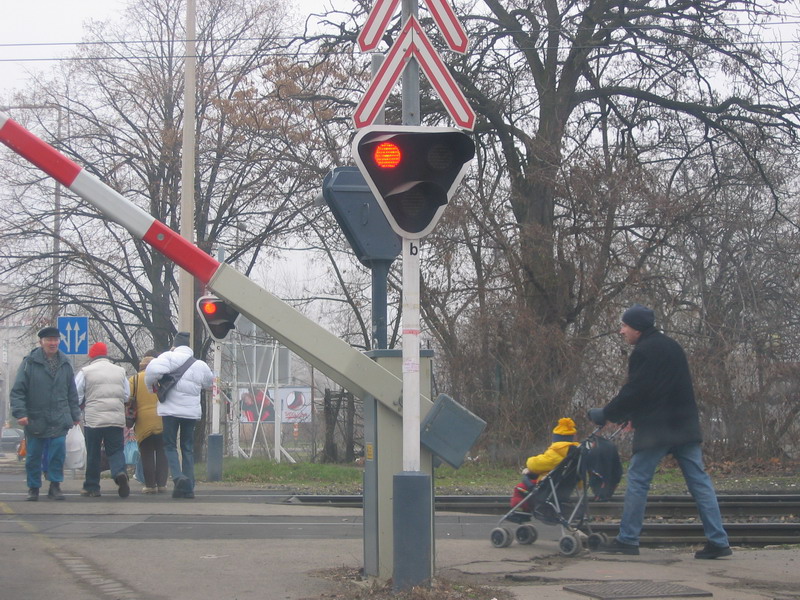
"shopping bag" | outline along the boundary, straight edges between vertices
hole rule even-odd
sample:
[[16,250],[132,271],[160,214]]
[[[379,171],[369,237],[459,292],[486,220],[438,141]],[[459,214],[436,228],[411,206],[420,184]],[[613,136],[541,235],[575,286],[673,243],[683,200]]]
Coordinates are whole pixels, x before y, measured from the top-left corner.
[[85,467],[86,453],[85,440],[82,429],[79,425],[74,425],[68,432],[66,436],[65,445],[66,452],[64,466],[65,469],[82,469]]
[[125,461],[126,465],[136,465],[139,460],[140,454],[137,441],[134,439],[130,439],[125,442],[124,449]]

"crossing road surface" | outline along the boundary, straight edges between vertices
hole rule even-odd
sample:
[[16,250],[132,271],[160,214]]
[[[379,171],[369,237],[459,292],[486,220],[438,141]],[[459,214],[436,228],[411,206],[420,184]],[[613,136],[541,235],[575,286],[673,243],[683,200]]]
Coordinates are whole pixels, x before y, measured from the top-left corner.
[[[288,495],[268,491],[231,489],[200,483],[195,500],[171,499],[171,493],[143,496],[134,482],[130,498],[118,498],[113,482],[104,479],[101,498],[80,497],[81,479],[68,479],[62,486],[67,498],[64,502],[49,501],[43,493],[38,502],[26,502],[24,474],[0,472],[0,597],[4,600],[51,597],[67,600],[119,599],[193,599],[296,598],[298,580],[302,579],[304,592],[326,593],[331,584],[323,578],[308,577],[310,572],[337,567],[360,567],[363,563],[362,510],[285,504]],[[493,516],[448,514],[437,516],[437,539],[486,539],[497,518]]]

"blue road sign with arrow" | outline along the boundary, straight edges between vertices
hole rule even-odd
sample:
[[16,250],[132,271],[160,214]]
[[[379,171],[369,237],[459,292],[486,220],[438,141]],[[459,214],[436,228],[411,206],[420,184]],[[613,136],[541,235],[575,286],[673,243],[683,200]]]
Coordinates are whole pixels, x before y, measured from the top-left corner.
[[60,332],[61,342],[60,340],[59,349],[66,354],[70,355],[81,354],[88,354],[88,317],[58,317],[57,322],[57,326]]

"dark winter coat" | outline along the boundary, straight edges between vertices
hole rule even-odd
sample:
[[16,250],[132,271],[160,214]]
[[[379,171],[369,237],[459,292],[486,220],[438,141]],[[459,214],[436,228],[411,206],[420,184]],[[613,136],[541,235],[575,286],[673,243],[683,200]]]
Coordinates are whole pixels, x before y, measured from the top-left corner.
[[41,438],[50,438],[63,436],[81,416],[72,366],[66,356],[62,352],[58,352],[59,365],[54,377],[48,369],[43,349],[37,348],[24,358],[18,370],[10,395],[12,415],[17,419],[27,417],[29,421],[25,428],[26,434]]
[[628,370],[628,379],[619,392],[604,408],[603,412],[606,419],[619,424],[629,420],[634,428],[633,452],[660,446],[672,446],[702,441],[699,419],[688,362],[682,347],[675,341],[653,327],[643,332],[629,357]]

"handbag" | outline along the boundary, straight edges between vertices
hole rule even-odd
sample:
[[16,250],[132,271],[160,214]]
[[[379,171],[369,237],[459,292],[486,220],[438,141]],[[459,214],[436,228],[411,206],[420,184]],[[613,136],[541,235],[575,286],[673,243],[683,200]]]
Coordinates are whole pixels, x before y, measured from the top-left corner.
[[166,400],[167,394],[177,383],[186,371],[196,360],[194,357],[190,357],[181,367],[165,374],[160,378],[156,384],[156,392],[159,402],[163,403]]
[[125,413],[126,427],[129,429],[134,427],[136,419],[137,400],[138,388],[137,390],[139,374],[137,371],[133,378],[133,393],[125,408]]

